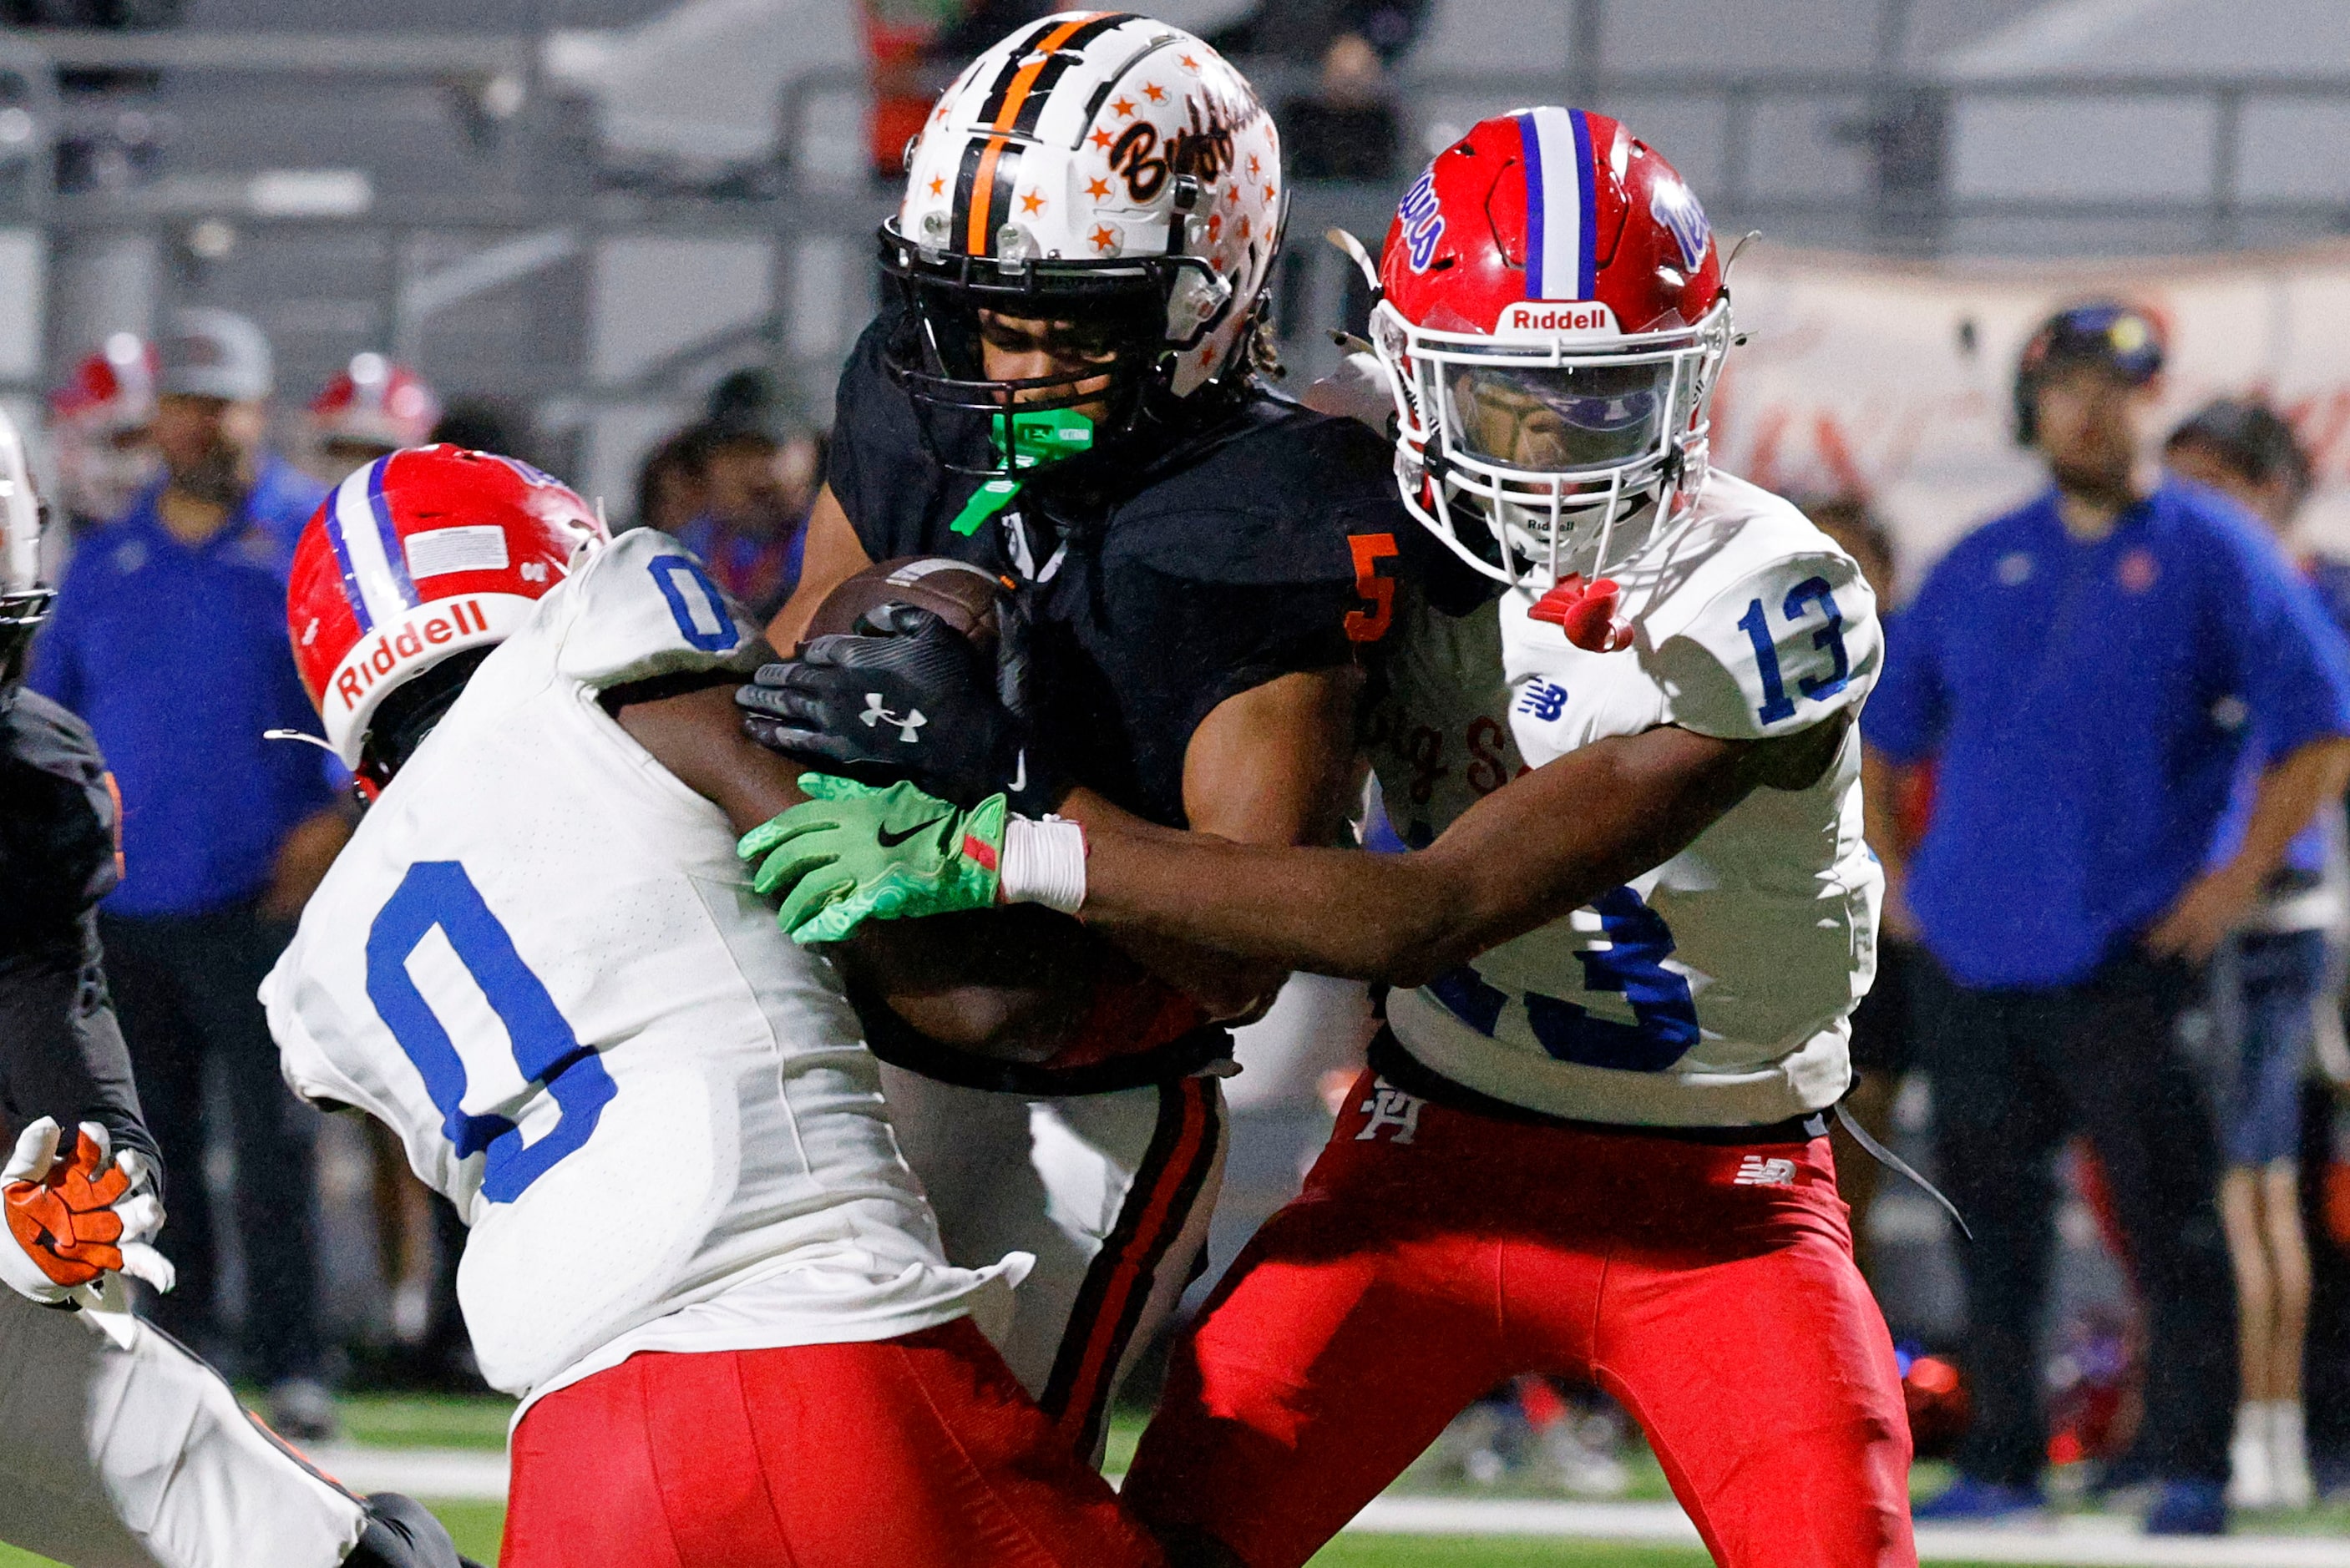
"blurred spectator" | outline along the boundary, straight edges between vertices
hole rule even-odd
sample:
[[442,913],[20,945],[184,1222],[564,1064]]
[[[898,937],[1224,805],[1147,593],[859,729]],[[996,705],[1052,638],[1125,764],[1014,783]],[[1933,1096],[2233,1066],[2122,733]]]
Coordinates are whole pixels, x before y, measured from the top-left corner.
[[[2307,1507],[2312,1500],[2303,1397],[2303,1365],[2311,1288],[2310,1254],[2300,1210],[2301,1093],[2321,1014],[2339,998],[2340,932],[2350,913],[2350,863],[2345,863],[2342,806],[2334,801],[2293,841],[2243,924],[2220,945],[2213,963],[2213,1011],[2228,1050],[2221,1075],[2221,1218],[2237,1279],[2241,1386],[2231,1457],[2231,1502],[2244,1507]],[[2257,400],[2222,400],[2206,406],[2171,433],[2165,452],[2173,472],[2233,496],[2284,539],[2310,482],[2310,464],[2282,416]],[[2253,753],[2215,847],[2215,864],[2232,855],[2241,842],[2262,753]]]
[[903,178],[905,148],[921,130],[935,99],[962,66],[1020,26],[1066,6],[1058,0],[862,0],[860,14],[866,53],[874,81],[873,105],[868,128],[872,169],[877,180],[889,181]]
[[771,617],[795,587],[801,569],[806,519],[820,483],[823,463],[822,440],[810,432],[791,430],[772,377],[748,369],[727,377],[711,394],[708,421],[700,431],[702,510],[680,533],[681,540],[702,559],[720,586],[761,622]]
[[[1895,764],[1936,761],[1932,818],[1907,868],[1906,894],[1935,969],[1929,1037],[1940,1176],[1976,1232],[1963,1251],[1974,1422],[1958,1459],[1961,1477],[1919,1519],[1992,1518],[2036,1508],[2046,1443],[2038,1344],[2052,1245],[2054,1148],[2077,1127],[2100,1156],[2147,1314],[2150,1349],[2140,1452],[2160,1486],[2147,1528],[2163,1533],[2223,1530],[2234,1383],[2234,1302],[2217,1212],[2216,1131],[2175,1025],[2199,996],[2199,966],[2254,903],[2293,838],[2350,777],[2350,650],[2272,543],[2230,502],[2159,474],[2155,413],[2163,347],[2151,321],[2125,306],[2100,303],[2059,313],[2027,345],[2014,389],[2018,432],[2047,462],[2052,490],[1960,541],[1888,630],[1886,669],[1864,720],[1867,738]],[[2238,768],[2256,735],[2266,754],[2241,847],[2222,867],[2205,863]]]
[[1284,167],[1292,179],[1388,182],[1403,173],[1402,124],[1389,70],[1416,40],[1428,15],[1429,0],[1263,0],[1246,18],[1208,37],[1210,44],[1230,57],[1269,57],[1316,72],[1315,90],[1288,97],[1277,106]]
[[307,412],[305,465],[316,478],[331,486],[357,469],[393,451],[426,443],[442,415],[437,394],[414,371],[369,350],[354,356],[345,369],[332,378],[311,402]]
[[644,457],[637,474],[633,525],[650,527],[672,535],[680,535],[703,511],[705,493],[703,475],[707,433],[703,426],[696,426],[676,432],[659,443]]
[[314,1113],[297,1104],[284,1085],[255,990],[348,831],[314,749],[264,740],[266,729],[316,727],[284,631],[285,581],[294,539],[325,493],[317,484],[259,447],[273,381],[268,344],[253,323],[221,310],[185,310],[174,317],[161,345],[154,436],[167,472],[120,520],[90,534],[66,573],[53,618],[36,644],[30,683],[89,722],[114,767],[123,799],[124,882],[100,909],[109,968],[148,1117],[177,1184],[163,1248],[179,1268],[180,1289],[155,1303],[154,1317],[210,1356],[225,1347],[218,1322],[218,1250],[205,1189],[208,1075],[224,1090],[238,1172],[234,1208],[245,1266],[244,1367],[270,1386],[272,1422],[281,1432],[316,1437],[331,1429],[332,1407],[320,1383],[312,1227]]
[[530,443],[524,427],[510,411],[498,403],[476,399],[461,399],[450,404],[425,437],[430,441],[531,460]]
[[78,364],[72,383],[52,394],[49,402],[49,431],[70,531],[75,537],[90,527],[119,518],[160,473],[161,460],[154,446],[155,357],[153,348],[133,333],[118,331]]
[[[1887,870],[1887,894],[1879,923],[1877,974],[1870,992],[1852,1014],[1850,1049],[1856,1082],[1846,1101],[1847,1107],[1880,1142],[1889,1138],[1892,1104],[1903,1075],[1914,1064],[1911,1000],[1918,955],[1914,921],[1898,894],[1899,870],[1923,815],[1917,808],[1918,790],[1870,747],[1864,747],[1862,763],[1866,837]],[[1805,514],[1856,561],[1878,599],[1880,620],[1891,624],[1898,592],[1890,539],[1864,498],[1841,494],[1804,504]],[[1866,1274],[1874,1264],[1867,1220],[1882,1174],[1877,1163],[1839,1125],[1830,1127],[1840,1191],[1852,1210],[1855,1253]]]

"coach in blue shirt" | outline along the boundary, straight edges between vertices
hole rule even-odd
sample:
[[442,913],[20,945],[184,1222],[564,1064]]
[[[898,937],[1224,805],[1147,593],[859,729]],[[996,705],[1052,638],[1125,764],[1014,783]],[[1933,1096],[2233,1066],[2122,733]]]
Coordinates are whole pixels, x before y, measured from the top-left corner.
[[[1979,1519],[2035,1507],[2046,1437],[2037,1400],[2038,1338],[2052,1238],[2054,1150],[2069,1132],[2085,1131],[2102,1157],[2151,1331],[2140,1457],[2162,1485],[2148,1529],[2188,1533],[2222,1530],[2234,1391],[2234,1295],[2214,1204],[2219,1166],[2211,1117],[2175,1025],[2198,993],[2197,969],[2256,898],[2293,838],[2350,777],[2350,650],[2260,524],[2216,493],[2158,477],[2155,388],[2162,346],[2151,321],[2118,305],[2062,312],[2028,346],[2015,391],[2020,432],[2047,461],[2052,490],[1967,536],[1938,564],[1888,639],[1885,670],[1863,720],[1866,740],[1895,763],[1935,763],[1935,810],[1907,868],[1907,898],[1947,982],[1927,1023],[1941,1176],[1969,1220],[1967,1367],[1976,1412],[1951,1491],[1919,1509],[1919,1518]],[[2245,747],[2257,731],[2269,756],[2241,850],[2214,869],[2207,862]]]
[[266,729],[316,729],[286,643],[284,589],[293,545],[324,489],[260,447],[271,381],[269,346],[254,324],[220,310],[185,310],[161,337],[155,438],[168,472],[120,520],[85,535],[66,574],[52,618],[36,645],[30,684],[87,719],[110,761],[122,795],[123,883],[100,909],[108,967],[145,1106],[169,1169],[183,1174],[161,1244],[180,1270],[179,1289],[155,1304],[158,1320],[212,1355],[228,1349],[212,1314],[217,1282],[214,1230],[201,1180],[208,1137],[203,1085],[207,1065],[226,1084],[238,1168],[236,1211],[247,1264],[244,1368],[270,1386],[278,1428],[317,1437],[332,1413],[319,1382],[311,1228],[313,1114],[286,1091],[256,991],[306,900],[348,832],[314,748],[264,739]]

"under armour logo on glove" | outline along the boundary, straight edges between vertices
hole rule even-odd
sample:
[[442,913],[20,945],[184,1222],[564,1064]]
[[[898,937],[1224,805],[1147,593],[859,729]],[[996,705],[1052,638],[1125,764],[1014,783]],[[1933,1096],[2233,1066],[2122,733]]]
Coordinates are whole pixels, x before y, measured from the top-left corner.
[[883,694],[877,691],[868,691],[864,694],[868,705],[859,717],[868,729],[884,723],[899,729],[899,742],[910,744],[918,742],[918,731],[929,722],[919,708],[912,709],[903,717],[886,706]]

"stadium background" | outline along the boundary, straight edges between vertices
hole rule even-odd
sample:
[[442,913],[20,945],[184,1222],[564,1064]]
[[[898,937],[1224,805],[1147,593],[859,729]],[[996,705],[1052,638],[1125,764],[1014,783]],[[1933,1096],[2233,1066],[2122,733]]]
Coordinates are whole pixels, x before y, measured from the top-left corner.
[[[868,22],[938,7],[837,0],[160,0],[106,6],[5,0],[0,35],[0,396],[28,429],[77,361],[112,331],[148,332],[175,305],[224,305],[258,321],[275,345],[285,414],[361,350],[387,351],[453,400],[489,400],[527,430],[530,455],[628,519],[639,462],[732,369],[772,369],[797,420],[823,425],[839,358],[870,306],[870,227],[894,199],[873,171]],[[1725,238],[1761,230],[1732,277],[1747,346],[1732,357],[1716,439],[1726,465],[1793,493],[1864,494],[1888,522],[1908,581],[1959,533],[2035,482],[2007,434],[2009,377],[2022,337],[2052,306],[2091,293],[2125,294],[2170,327],[2178,410],[2221,392],[2264,391],[2293,415],[2318,468],[2303,525],[2313,542],[2350,549],[2350,7],[2336,0],[1438,0],[1391,81],[1409,163],[1482,115],[1528,101],[1570,101],[1614,113],[1677,161]],[[1642,1562],[1644,1548],[1506,1545],[1517,1531],[1676,1539],[1670,1507],[1545,1502],[1430,1481],[1439,1491],[1383,1519],[1454,1538],[1417,1547],[1365,1535],[1331,1561]],[[484,1468],[503,1433],[498,1410],[480,1403],[375,1399],[350,1406],[348,1470],[471,1508],[462,1518],[494,1531]],[[1278,327],[1295,387],[1332,362],[1326,329],[1360,310],[1347,262],[1317,238],[1334,223],[1378,243],[1401,181],[1295,180]],[[1948,1235],[1930,1205],[1890,1188],[1867,1219],[1896,1329],[1925,1342],[1957,1332]],[[1310,1072],[1260,1073],[1228,1232],[1270,1207],[1314,1127]],[[330,1307],[344,1332],[365,1333],[380,1286],[363,1240],[364,1155],[346,1137],[324,1168]],[[2090,1513],[2032,1556],[1972,1541],[1949,1549],[2000,1561],[2344,1562],[2350,1550],[2305,1538],[2282,1556],[2144,1556]],[[2055,1334],[2122,1308],[2125,1293],[2085,1210],[2069,1210]],[[1312,91],[1311,67],[1245,56],[1238,61],[1275,104]],[[1250,9],[1246,0],[1168,0],[1155,15],[1207,32]],[[2291,1526],[2350,1532],[2350,1508]],[[1913,1093],[1896,1122],[1914,1134],[1925,1115]]]

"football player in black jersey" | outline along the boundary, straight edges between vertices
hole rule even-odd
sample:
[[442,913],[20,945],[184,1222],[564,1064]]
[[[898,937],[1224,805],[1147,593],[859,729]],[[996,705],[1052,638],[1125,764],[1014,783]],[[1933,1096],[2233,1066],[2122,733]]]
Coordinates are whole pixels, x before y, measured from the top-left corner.
[[[956,759],[951,724],[889,728],[904,772],[939,785],[975,766],[1044,805],[1074,784],[1153,821],[1265,844],[1326,841],[1342,830],[1350,794],[1356,642],[1378,637],[1386,618],[1357,581],[1409,531],[1376,435],[1272,395],[1259,378],[1265,295],[1285,212],[1274,127],[1246,82],[1198,39],[1141,16],[1070,12],[1021,28],[962,73],[912,150],[904,203],[879,235],[885,302],[843,371],[826,489],[813,513],[800,587],[769,631],[776,648],[794,648],[829,590],[870,564],[910,556],[951,556],[979,564],[1014,587],[1006,638],[1025,649],[1022,707],[1066,780],[1024,776],[1020,758]],[[1230,1048],[1224,1025],[1260,1012],[1284,972],[1165,946],[1133,950],[1163,984],[1140,988],[1094,982],[1087,1046],[1029,1069],[958,1056],[888,1009],[859,1002],[907,1154],[934,1200],[951,1260],[971,1263],[1020,1249],[1038,1255],[1003,1350],[1014,1370],[1084,1451],[1097,1449],[1103,1412],[1130,1352],[1173,1307],[1198,1258],[1220,1180],[1223,1116],[1215,1072]],[[750,688],[752,732],[815,762],[845,761],[806,708],[820,693]],[[888,708],[888,671],[845,671],[836,698]],[[1085,951],[1102,945],[1058,916],[1045,940]],[[910,613],[901,652],[946,633]],[[854,994],[871,995],[854,949],[840,953]],[[966,924],[938,937],[1002,957]]]
[[53,598],[40,574],[41,512],[15,427],[0,413],[0,1141],[14,1150],[0,1176],[0,1539],[78,1568],[244,1568],[256,1563],[361,1568],[459,1568],[449,1535],[418,1503],[391,1493],[361,1501],[321,1476],[244,1413],[224,1381],[173,1341],[129,1314],[117,1272],[169,1289],[171,1266],[147,1243],[162,1220],[161,1159],[146,1127],[101,969],[95,906],[118,883],[118,800],[88,726],[20,683],[27,649]]

